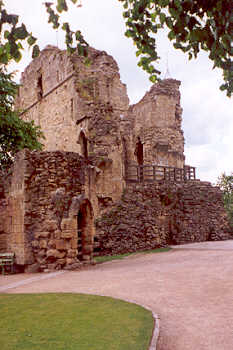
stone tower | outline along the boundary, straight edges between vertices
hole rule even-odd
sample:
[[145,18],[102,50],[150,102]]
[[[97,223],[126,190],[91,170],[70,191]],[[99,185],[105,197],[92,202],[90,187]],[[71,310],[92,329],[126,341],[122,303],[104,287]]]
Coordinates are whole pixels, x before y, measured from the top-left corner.
[[[135,162],[139,163],[174,167],[180,168],[184,168],[184,141],[183,132],[181,128],[182,114],[182,109],[180,106],[180,94],[179,90],[180,82],[173,79],[165,79],[154,85],[151,88],[138,103],[130,107],[129,113],[133,126],[130,130],[133,130],[131,142],[132,146],[131,157],[130,162]],[[139,152],[143,154],[136,156],[135,147],[139,147]],[[132,157],[132,152],[134,148],[134,157]]]

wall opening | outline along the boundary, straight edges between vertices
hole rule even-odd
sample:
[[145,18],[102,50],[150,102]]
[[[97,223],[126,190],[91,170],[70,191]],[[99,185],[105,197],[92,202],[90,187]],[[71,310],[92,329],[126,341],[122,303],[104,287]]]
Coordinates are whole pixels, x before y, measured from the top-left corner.
[[80,261],[87,260],[91,260],[93,255],[94,235],[94,223],[92,206],[88,200],[85,200],[81,205],[79,209],[79,211],[77,215],[78,241],[78,258]]
[[39,75],[37,81],[37,95],[39,100],[41,100],[43,96],[43,86],[42,75],[39,71]]
[[139,181],[142,182],[143,180],[143,160],[144,162],[143,155],[143,143],[142,143],[140,138],[138,135],[137,140],[134,154],[136,157],[138,166],[138,171],[137,176]]
[[81,147],[81,154],[84,158],[88,158],[88,142],[84,132],[82,131],[81,130],[79,137],[79,143]]
[[143,165],[143,143],[141,141],[140,137],[138,137],[137,140],[134,154],[135,154],[137,161],[138,165]]

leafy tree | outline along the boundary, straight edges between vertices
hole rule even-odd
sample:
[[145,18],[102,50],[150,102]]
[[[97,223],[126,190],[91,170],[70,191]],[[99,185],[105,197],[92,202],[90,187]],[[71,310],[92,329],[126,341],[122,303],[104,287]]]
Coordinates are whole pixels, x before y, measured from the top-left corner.
[[153,67],[152,62],[157,62],[159,58],[157,53],[155,36],[160,29],[168,27],[168,38],[172,41],[175,48],[179,49],[188,54],[189,59],[196,58],[201,49],[209,53],[209,58],[214,64],[213,68],[218,67],[223,71],[224,84],[220,86],[220,90],[226,90],[228,96],[230,96],[233,90],[233,63],[231,59],[233,53],[232,42],[233,29],[232,0],[129,0],[118,0],[122,2],[125,9],[123,15],[126,21],[127,30],[125,34],[133,40],[137,48],[136,55],[141,57],[139,63],[146,71],[150,73],[150,78],[152,82],[156,81],[160,72]]
[[230,223],[233,229],[233,173],[230,174],[232,175],[226,175],[224,172],[218,179],[218,186],[222,189],[223,193],[223,198],[225,207],[227,211],[230,221]]
[[[6,68],[8,63],[13,59],[17,62],[21,59],[21,51],[23,48],[21,41],[27,38],[28,45],[32,45],[37,41],[32,35],[28,33],[24,24],[18,25],[18,16],[14,15],[9,15],[3,7],[4,5],[2,1],[0,1],[0,8],[1,12],[0,23],[0,101],[0,167],[3,169],[7,169],[11,164],[16,153],[17,152],[22,149],[27,148],[31,150],[36,149],[42,149],[42,145],[39,141],[39,138],[44,138],[39,127],[34,125],[34,122],[26,122],[19,118],[19,112],[14,109],[14,99],[17,93],[18,85],[13,80],[13,74],[8,74]],[[33,57],[37,54],[39,49],[35,44],[33,50]],[[8,29],[2,29],[5,24]]]
[[[230,96],[233,90],[233,64],[231,58],[233,53],[232,42],[233,27],[232,4],[232,0],[117,0],[123,3],[124,10],[123,13],[126,23],[127,29],[125,33],[127,37],[132,38],[137,48],[136,55],[140,57],[138,65],[140,66],[150,74],[150,81],[156,82],[160,73],[152,63],[157,63],[159,59],[158,53],[156,47],[156,34],[166,26],[168,29],[168,38],[172,41],[175,48],[179,49],[188,54],[189,59],[196,58],[200,51],[208,51],[210,60],[214,63],[213,68],[218,67],[223,71],[223,76],[224,82],[220,87],[221,90],[226,90],[227,95]],[[2,0],[0,0],[1,17],[0,24],[0,32],[4,33],[5,42],[0,49],[0,63],[7,63],[11,57],[17,61],[21,58],[22,41],[26,40],[28,45],[32,47],[32,57],[36,57],[39,53],[39,48],[36,43],[36,39],[32,34],[28,32],[24,24],[18,25],[18,15],[10,15],[7,13]],[[88,57],[88,44],[79,30],[73,32],[70,28],[69,23],[60,21],[60,14],[64,11],[68,11],[68,7],[73,3],[80,7],[80,0],[54,0],[54,2],[44,2],[49,17],[48,22],[52,24],[54,29],[61,28],[66,32],[66,43],[68,51],[72,53],[77,48],[80,55]],[[5,23],[11,28],[2,30]]]
[[26,122],[19,118],[18,112],[14,111],[13,105],[14,99],[17,92],[18,86],[12,79],[12,74],[8,74],[1,70],[0,73],[0,166],[4,169],[8,168],[11,164],[14,156],[18,151],[22,149],[27,148],[31,150],[36,149],[42,149],[42,144],[37,140],[43,137],[42,133],[39,127],[34,125],[34,122]]

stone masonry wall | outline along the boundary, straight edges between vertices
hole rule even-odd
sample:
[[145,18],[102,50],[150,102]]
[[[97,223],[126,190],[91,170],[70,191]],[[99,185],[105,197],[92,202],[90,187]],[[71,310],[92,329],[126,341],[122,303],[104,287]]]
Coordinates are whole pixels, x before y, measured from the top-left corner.
[[86,220],[85,236],[83,240],[86,259],[91,259],[94,236],[93,211],[90,201],[87,197],[88,193],[92,192],[92,187],[88,188],[92,183],[93,167],[89,166],[84,158],[75,153],[69,152],[35,152],[23,151],[18,154],[15,162],[9,187],[7,192],[3,182],[1,188],[1,205],[0,218],[3,219],[0,234],[1,250],[12,251],[16,254],[16,263],[20,265],[29,266],[28,271],[34,271],[50,269],[58,269],[75,265],[79,265],[78,257],[78,233],[77,216],[81,205],[89,214],[89,221]]
[[47,268],[54,269],[77,263],[77,216],[78,208],[70,217],[69,212],[72,204],[84,195],[85,173],[85,161],[77,154],[69,152],[26,152],[25,185],[25,232],[27,239],[27,243],[31,248],[31,261],[27,261],[28,264],[35,264],[35,269],[39,268],[44,271]]
[[[123,176],[121,139],[119,127],[120,115],[128,110],[129,102],[125,85],[120,81],[119,69],[114,59],[105,52],[89,48],[89,56],[90,64],[86,65],[83,58],[77,54],[69,55],[64,51],[52,46],[47,46],[41,53],[38,58],[34,59],[26,69],[22,76],[17,102],[17,106],[24,111],[21,116],[24,120],[34,120],[36,124],[40,125],[45,136],[44,145],[44,150],[49,151],[58,150],[76,152],[84,156],[99,158],[98,164],[101,164],[101,176],[99,176],[98,191],[102,196],[111,197],[117,201],[122,191],[122,180]],[[103,170],[103,159],[107,164]],[[86,153],[83,145],[86,141]]]
[[8,196],[10,183],[11,173],[10,171],[6,173],[4,171],[0,171],[0,252],[6,252],[8,244],[7,245],[10,230],[10,226],[11,222],[10,223],[9,207],[9,203]]
[[233,234],[228,223],[227,216],[223,206],[221,191],[209,183],[197,181],[194,181],[182,184],[178,184],[158,183],[146,185],[137,184],[128,186],[125,190],[121,201],[104,212],[102,216],[96,220],[97,235],[98,241],[98,254],[103,255],[110,255],[115,254],[155,248],[172,244],[181,244],[191,242],[198,242],[210,240],[221,240],[233,238]]
[[130,107],[129,111],[129,115],[133,123],[133,128],[134,140],[139,136],[144,145],[144,163],[178,167],[183,169],[184,163],[184,141],[183,132],[181,128],[182,114],[182,109],[180,106],[180,95],[179,88],[180,82],[173,79],[166,79],[150,87],[150,91],[146,93],[144,97],[136,104]]

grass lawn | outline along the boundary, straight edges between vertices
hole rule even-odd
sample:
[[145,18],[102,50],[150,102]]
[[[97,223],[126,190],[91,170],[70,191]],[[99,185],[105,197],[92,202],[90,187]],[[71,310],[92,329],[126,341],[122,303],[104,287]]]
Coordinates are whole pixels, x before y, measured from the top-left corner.
[[153,320],[151,312],[137,305],[114,299],[107,297],[79,294],[54,294],[0,294],[0,350],[7,350],[108,350],[148,350],[153,328]]
[[115,260],[122,259],[128,256],[133,255],[134,255],[142,253],[146,254],[150,253],[154,253],[167,252],[171,250],[173,248],[167,247],[163,248],[159,248],[150,250],[141,251],[139,251],[132,253],[128,253],[116,255],[108,256],[98,256],[93,259],[98,263],[102,263],[103,262]]

